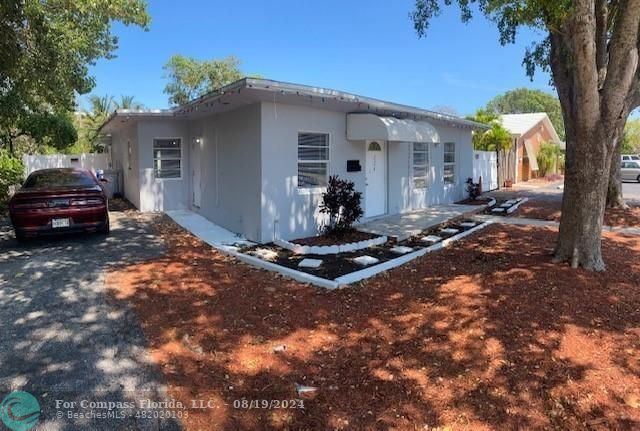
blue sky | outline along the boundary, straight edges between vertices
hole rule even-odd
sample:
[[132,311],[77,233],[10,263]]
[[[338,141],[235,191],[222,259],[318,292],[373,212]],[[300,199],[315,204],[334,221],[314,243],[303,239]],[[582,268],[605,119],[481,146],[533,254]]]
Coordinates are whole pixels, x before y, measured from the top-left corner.
[[516,45],[500,46],[496,26],[478,14],[469,24],[460,23],[458,7],[445,8],[444,13],[433,22],[426,38],[418,39],[408,16],[413,6],[413,0],[339,0],[207,1],[185,0],[179,1],[149,0],[149,10],[152,20],[149,31],[115,25],[114,31],[120,40],[115,59],[100,61],[90,69],[97,82],[92,94],[133,95],[148,108],[163,108],[168,106],[162,67],[170,56],[177,53],[204,59],[234,55],[242,60],[242,70],[266,78],[331,88],[425,108],[448,106],[463,114],[471,113],[496,95],[510,89],[524,86],[553,92],[547,75],[539,70],[533,83],[529,80],[521,63],[526,47],[542,36],[532,31],[520,32]]

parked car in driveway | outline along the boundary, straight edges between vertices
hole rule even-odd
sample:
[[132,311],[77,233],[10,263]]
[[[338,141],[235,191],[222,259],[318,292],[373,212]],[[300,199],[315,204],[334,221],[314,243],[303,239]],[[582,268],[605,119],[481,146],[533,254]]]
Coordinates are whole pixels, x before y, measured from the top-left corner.
[[627,154],[623,154],[621,157],[622,162],[627,161],[640,161],[640,155]]
[[640,182],[640,161],[624,161],[621,165],[621,174],[622,180],[627,181],[636,181]]
[[40,235],[74,232],[99,232],[105,234],[109,234],[109,222],[107,197],[99,180],[89,170],[67,168],[37,170],[30,174],[22,186],[11,199],[9,205],[10,218],[18,240]]

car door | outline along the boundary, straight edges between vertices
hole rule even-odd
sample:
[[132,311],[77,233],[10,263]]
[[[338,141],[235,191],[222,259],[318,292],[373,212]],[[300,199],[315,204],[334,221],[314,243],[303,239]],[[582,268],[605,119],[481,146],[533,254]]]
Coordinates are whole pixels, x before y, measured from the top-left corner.
[[630,171],[629,162],[623,161],[621,164],[621,180],[626,181],[630,179],[631,175]]
[[638,181],[640,178],[640,162],[628,162],[631,166],[630,173],[631,174],[629,179],[632,181]]
[[621,165],[621,174],[622,180],[627,181],[636,181],[640,173],[640,164],[637,162],[623,162]]

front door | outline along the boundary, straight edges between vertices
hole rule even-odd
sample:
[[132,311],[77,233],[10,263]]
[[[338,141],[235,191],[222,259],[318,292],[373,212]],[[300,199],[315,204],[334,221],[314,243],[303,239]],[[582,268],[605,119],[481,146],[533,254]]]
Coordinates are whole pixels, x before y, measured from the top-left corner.
[[201,204],[201,166],[202,138],[193,138],[192,145],[191,157],[192,171],[192,202],[194,206],[199,208]]
[[387,192],[386,187],[387,183],[386,178],[386,154],[384,141],[372,141],[366,143],[366,172],[365,209],[365,217],[372,217],[381,215],[386,213],[386,200]]

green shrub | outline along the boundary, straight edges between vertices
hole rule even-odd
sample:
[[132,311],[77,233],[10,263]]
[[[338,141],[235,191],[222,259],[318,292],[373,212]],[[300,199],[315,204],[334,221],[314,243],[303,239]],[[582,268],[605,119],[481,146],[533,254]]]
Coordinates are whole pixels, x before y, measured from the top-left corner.
[[561,151],[558,145],[551,143],[543,143],[536,157],[538,164],[540,177],[545,177],[548,173],[552,173],[552,172],[556,166],[556,163],[561,153]]
[[362,193],[355,191],[355,184],[351,181],[339,179],[337,176],[330,176],[326,192],[322,194],[323,200],[319,209],[320,213],[328,215],[328,224],[324,226],[324,233],[339,237],[352,229],[352,225],[361,218],[364,213],[361,207],[361,203]]
[[9,190],[10,186],[21,184],[23,180],[24,170],[23,164],[20,160],[10,156],[7,152],[0,151],[0,210],[6,207],[9,197]]

